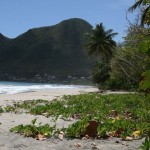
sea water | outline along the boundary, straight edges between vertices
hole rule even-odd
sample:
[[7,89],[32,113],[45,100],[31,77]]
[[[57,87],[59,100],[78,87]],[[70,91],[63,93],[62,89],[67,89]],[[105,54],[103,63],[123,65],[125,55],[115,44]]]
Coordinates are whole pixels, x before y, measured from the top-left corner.
[[66,89],[70,88],[68,89],[73,88],[71,89],[76,88],[84,88],[87,86],[71,85],[65,85],[53,84],[49,84],[35,83],[19,82],[14,82],[0,81],[0,94],[12,94],[24,92],[28,92],[41,90],[56,89]]

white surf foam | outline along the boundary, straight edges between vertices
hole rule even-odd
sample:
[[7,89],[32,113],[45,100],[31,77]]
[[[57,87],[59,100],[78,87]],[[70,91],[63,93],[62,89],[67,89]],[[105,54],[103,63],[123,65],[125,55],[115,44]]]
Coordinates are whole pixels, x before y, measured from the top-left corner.
[[64,85],[52,84],[48,84],[32,83],[16,82],[10,82],[0,81],[0,94],[12,94],[24,92],[36,91],[41,90],[56,89],[61,89],[76,88],[80,88],[78,87],[83,88],[81,87],[86,88],[87,86],[70,85]]

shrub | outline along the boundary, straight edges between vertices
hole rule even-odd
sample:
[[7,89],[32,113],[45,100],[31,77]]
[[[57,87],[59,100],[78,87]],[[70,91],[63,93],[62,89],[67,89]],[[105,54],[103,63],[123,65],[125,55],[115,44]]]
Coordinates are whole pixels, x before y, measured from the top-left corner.
[[107,63],[101,62],[96,62],[95,66],[94,67],[92,75],[93,77],[93,82],[100,85],[101,84],[105,83],[105,81],[109,78],[109,74],[110,70],[111,70],[109,65]]

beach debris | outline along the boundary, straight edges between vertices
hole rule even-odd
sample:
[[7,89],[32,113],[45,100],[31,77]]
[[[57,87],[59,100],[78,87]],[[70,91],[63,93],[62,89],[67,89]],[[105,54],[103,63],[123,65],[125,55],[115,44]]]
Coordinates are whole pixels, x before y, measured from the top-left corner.
[[110,137],[114,137],[115,135],[115,131],[110,131],[112,132],[108,132],[108,136]]
[[118,112],[115,110],[111,110],[111,115],[116,118],[118,116],[119,116]]
[[60,140],[63,140],[64,136],[61,134],[59,134],[58,137]]
[[72,117],[74,119],[81,119],[81,114],[73,114]]
[[127,141],[132,141],[134,139],[132,137],[128,136],[124,139]]
[[119,143],[121,142],[117,140],[116,142],[115,140],[115,143]]
[[116,132],[115,133],[114,137],[120,137],[120,135],[124,132],[124,128],[118,128]]
[[87,138],[86,137],[82,137],[82,140],[87,140]]
[[58,136],[59,139],[62,140],[63,140],[64,136],[64,132],[62,131],[61,130]]
[[132,117],[132,113],[128,111],[126,111],[125,114],[125,118],[127,119],[131,119]]
[[87,134],[81,139],[84,140],[90,139],[90,138]]
[[88,139],[90,139],[89,135],[86,134],[85,137]]
[[96,143],[94,142],[90,144],[93,146],[96,146]]
[[80,143],[76,143],[73,145],[77,148],[81,147],[81,144]]
[[60,134],[64,135],[65,133],[62,131],[60,131]]
[[38,140],[42,141],[47,139],[43,134],[39,134],[36,136],[36,140]]
[[122,145],[126,146],[130,146],[128,144],[124,143],[122,143]]
[[94,146],[93,145],[92,150],[98,150],[100,149],[96,146]]
[[120,136],[124,131],[124,129],[123,128],[119,128],[115,131],[108,132],[108,136],[111,137],[120,137]]

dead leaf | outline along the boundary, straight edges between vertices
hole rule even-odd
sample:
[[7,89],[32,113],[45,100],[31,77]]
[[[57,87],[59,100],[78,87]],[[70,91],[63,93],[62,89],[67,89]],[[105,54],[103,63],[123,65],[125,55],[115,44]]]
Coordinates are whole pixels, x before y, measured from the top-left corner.
[[88,139],[90,139],[89,135],[86,134],[85,137]]
[[125,114],[125,118],[128,119],[132,118],[132,113],[128,111],[126,111]]
[[96,143],[92,142],[94,143],[91,143],[91,145],[96,146]]
[[116,118],[118,116],[118,112],[116,110],[112,110],[111,113],[112,116]]
[[109,131],[108,136],[112,137],[116,137],[116,132],[114,131],[111,132],[110,133]]
[[36,138],[36,140],[38,140],[42,141],[48,139],[46,138],[45,137],[45,136],[41,134],[38,134]]
[[81,147],[81,144],[79,143],[75,143],[74,146],[78,148],[79,147]]
[[74,119],[81,119],[81,114],[73,114],[72,117]]
[[87,136],[88,134],[88,137],[95,137],[97,134],[98,122],[96,121],[89,121],[89,125],[87,126],[85,132],[81,135],[83,136]]
[[58,136],[59,139],[62,140],[63,140],[65,133],[62,131],[61,130]]
[[93,145],[92,150],[98,150],[100,149],[96,146],[94,146]]
[[140,137],[140,130],[136,130],[138,131],[134,131],[133,134],[134,138],[136,138],[136,139]]
[[114,137],[120,137],[120,136],[124,131],[124,129],[122,128],[118,128],[118,129],[115,133]]
[[124,139],[127,141],[132,141],[133,139],[133,138],[128,136]]
[[64,136],[63,134],[59,134],[58,137],[60,140],[63,140]]
[[82,140],[87,140],[87,138],[85,137],[83,137]]
[[64,135],[66,134],[62,131],[60,131],[60,134]]
[[86,140],[91,138],[87,135],[85,135],[82,139],[82,140]]

